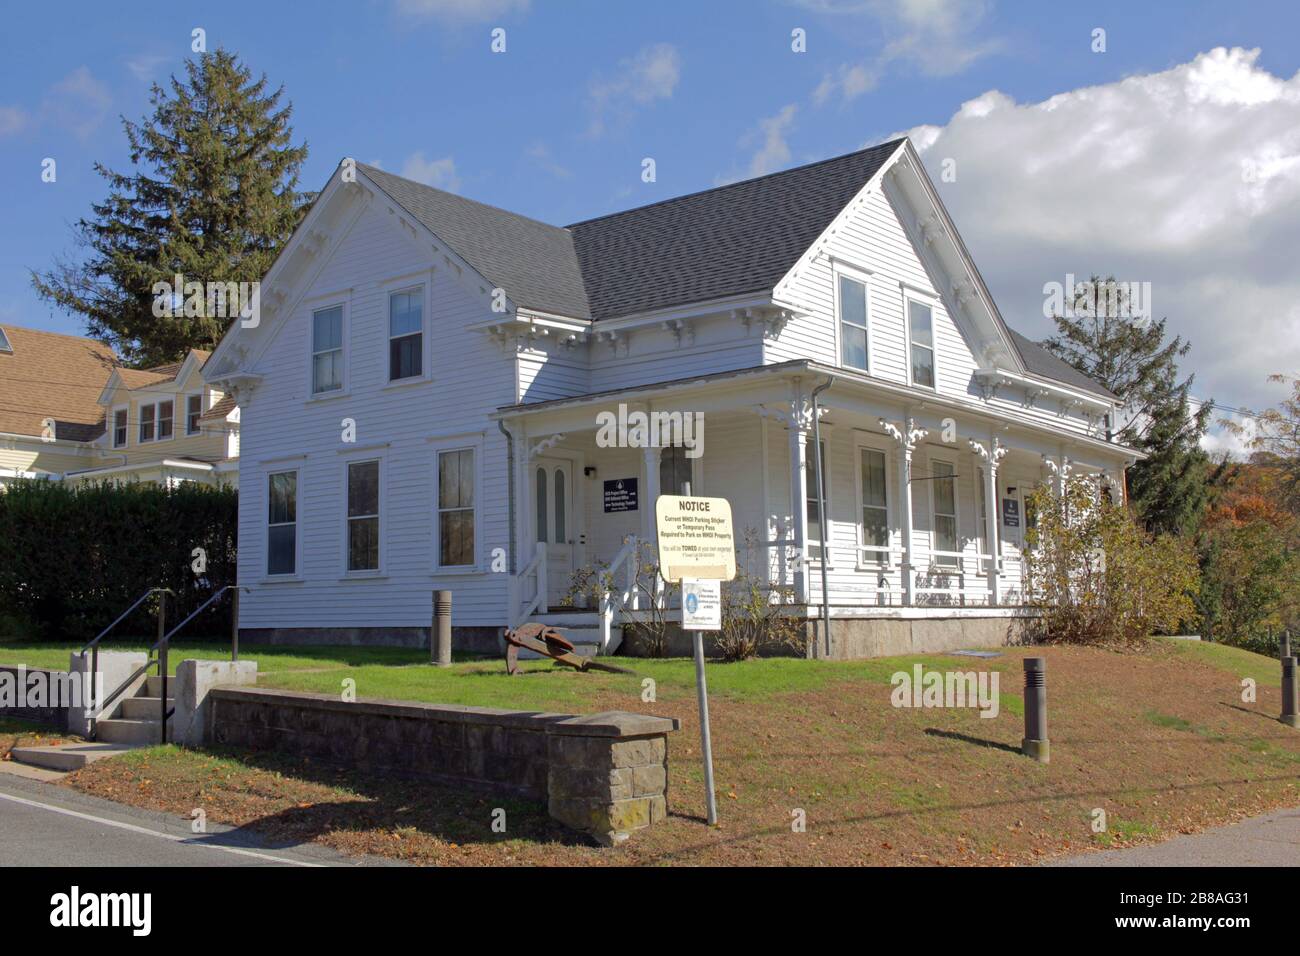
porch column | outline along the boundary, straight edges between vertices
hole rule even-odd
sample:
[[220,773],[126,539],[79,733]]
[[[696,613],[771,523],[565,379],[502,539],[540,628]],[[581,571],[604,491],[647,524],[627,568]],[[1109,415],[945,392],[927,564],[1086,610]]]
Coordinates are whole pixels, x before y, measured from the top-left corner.
[[999,511],[1000,503],[997,478],[1000,460],[1006,455],[1008,449],[1002,446],[999,439],[994,435],[988,447],[972,439],[969,444],[983,465],[985,486],[986,514],[986,526],[985,531],[990,557],[988,571],[989,604],[994,605],[1000,603],[999,582]]
[[642,510],[641,535],[643,540],[654,545],[657,535],[656,531],[655,502],[661,493],[660,480],[660,448],[652,444],[643,449],[644,475],[644,498],[639,504]]
[[899,444],[898,463],[903,554],[900,574],[904,607],[914,604],[915,580],[913,534],[913,501],[910,481],[913,452],[917,444],[928,434],[928,430],[916,428],[914,419],[908,418],[898,426],[881,417],[878,424]]

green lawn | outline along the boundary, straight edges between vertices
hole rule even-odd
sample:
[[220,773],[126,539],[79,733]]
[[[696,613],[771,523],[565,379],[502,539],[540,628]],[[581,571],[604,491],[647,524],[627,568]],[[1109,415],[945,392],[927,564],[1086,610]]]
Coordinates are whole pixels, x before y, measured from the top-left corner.
[[1231,672],[1241,677],[1252,677],[1260,686],[1281,687],[1281,666],[1279,661],[1239,648],[1217,643],[1174,639],[1159,639],[1159,643],[1172,649],[1174,653],[1219,669]]
[[[323,646],[281,647],[241,645],[240,659],[258,661],[259,672],[311,669],[319,667],[342,668],[364,665],[399,665],[416,663],[427,659],[428,650],[378,647],[327,647]],[[69,655],[82,649],[80,644],[0,640],[0,664],[22,665],[65,670],[69,667]],[[173,672],[178,662],[188,658],[228,660],[230,656],[229,641],[172,643],[169,655],[169,670]],[[101,643],[101,650],[144,652],[154,641],[125,637]]]

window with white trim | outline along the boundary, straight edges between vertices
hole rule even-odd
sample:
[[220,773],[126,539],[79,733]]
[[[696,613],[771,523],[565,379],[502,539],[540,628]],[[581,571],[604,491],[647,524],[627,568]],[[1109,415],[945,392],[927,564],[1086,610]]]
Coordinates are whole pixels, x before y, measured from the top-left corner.
[[935,356],[933,336],[933,317],[931,305],[913,299],[908,299],[908,311],[910,342],[910,357],[911,379],[913,385],[931,388],[935,388]]
[[174,403],[171,399],[157,403],[158,440],[171,439],[173,432]]
[[112,443],[114,448],[123,447],[127,444],[128,438],[128,408],[119,408],[114,411],[114,423]]
[[[810,436],[805,439],[806,526],[809,558],[821,559],[821,516],[818,505],[816,471],[817,463],[814,459],[814,439]],[[825,444],[825,439],[821,444],[821,461],[822,497],[828,513],[830,510],[829,479],[828,473]],[[830,545],[830,530],[828,526],[827,533],[827,544]]]
[[842,365],[864,371],[868,371],[868,305],[866,283],[840,273],[838,277],[838,294],[841,358]]
[[312,312],[312,394],[319,394],[342,389],[344,368],[343,341],[343,306],[335,306]]
[[379,569],[380,531],[380,462],[375,460],[347,463],[347,571],[374,571]]
[[471,567],[476,563],[475,534],[475,462],[473,449],[438,451],[438,517],[439,567]]
[[297,534],[296,508],[298,471],[286,471],[268,474],[267,575],[293,575],[296,571]]
[[203,397],[201,393],[187,396],[186,401],[186,435],[193,435],[199,433],[201,427],[200,418],[202,413]]
[[389,342],[390,381],[421,376],[422,372],[423,310],[423,288],[390,293]]
[[142,443],[155,441],[155,416],[156,410],[153,404],[139,406],[138,441]]
[[862,499],[862,550],[869,559],[887,563],[890,540],[885,452],[878,449],[860,447],[860,479]]
[[932,460],[930,467],[934,517],[934,551],[945,553],[935,555],[934,563],[943,567],[957,567],[960,559],[955,555],[958,550],[956,483],[955,467],[948,461]]

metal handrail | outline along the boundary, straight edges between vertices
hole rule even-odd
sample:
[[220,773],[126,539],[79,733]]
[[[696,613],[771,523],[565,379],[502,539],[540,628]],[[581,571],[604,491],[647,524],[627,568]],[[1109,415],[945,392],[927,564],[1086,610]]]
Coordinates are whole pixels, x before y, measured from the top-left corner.
[[[216,591],[197,608],[168,632],[165,628],[165,597],[160,605],[158,621],[158,639],[146,652],[147,658],[145,663],[135,671],[97,706],[93,719],[106,712],[130,685],[156,663],[159,667],[161,682],[160,707],[160,732],[162,744],[167,742],[167,722],[174,712],[168,710],[168,651],[171,638],[203,611],[224,595],[228,591],[232,591],[232,661],[238,661],[238,593],[248,588],[237,585],[225,585]],[[94,646],[92,653],[92,674],[98,674],[97,661],[98,647]],[[168,588],[155,589],[172,593]],[[142,602],[147,593],[133,607]]]
[[95,647],[98,643],[152,594],[162,592],[175,594],[170,588],[162,587],[155,587],[146,591],[134,602],[116,619],[80,650],[79,655],[84,658],[86,651]]

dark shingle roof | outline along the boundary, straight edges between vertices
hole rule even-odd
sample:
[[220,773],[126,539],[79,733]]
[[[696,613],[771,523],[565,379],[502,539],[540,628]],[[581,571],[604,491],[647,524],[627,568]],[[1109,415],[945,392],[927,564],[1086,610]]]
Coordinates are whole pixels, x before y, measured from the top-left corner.
[[1032,374],[1073,386],[1108,399],[1118,400],[1114,394],[1101,385],[1041,346],[1013,329],[1008,328],[1014,344],[1019,352],[1027,370]]
[[[441,239],[488,280],[502,288],[520,306],[576,318],[600,320],[744,294],[771,291],[904,141],[900,139],[830,159],[562,227],[557,227],[399,177],[372,166],[357,164],[376,185]],[[1008,330],[1029,372],[1112,399],[1111,393],[1021,334]]]
[[904,141],[897,140],[850,154],[571,225],[594,318],[600,319],[772,289]]
[[374,167],[358,163],[358,167],[387,194],[445,242],[484,277],[505,291],[516,304],[550,313],[580,318],[591,317],[572,237],[569,231],[387,173]]

